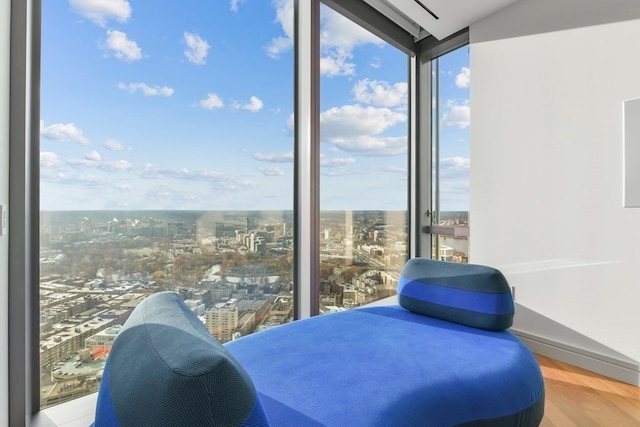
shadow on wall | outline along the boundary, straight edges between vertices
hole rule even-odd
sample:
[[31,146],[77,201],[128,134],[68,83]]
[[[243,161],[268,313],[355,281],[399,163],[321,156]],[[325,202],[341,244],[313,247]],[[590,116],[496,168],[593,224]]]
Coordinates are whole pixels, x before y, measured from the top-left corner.
[[636,0],[609,0],[605,1],[583,0],[522,0],[497,13],[501,25],[494,25],[492,16],[476,24],[470,34],[472,43],[483,42],[530,35],[632,20],[640,18],[640,3]]
[[[629,357],[599,342],[522,305],[516,302],[515,319],[512,332],[521,338],[531,347],[534,352],[538,352],[538,348],[550,348],[572,356],[565,360],[561,357],[550,354],[545,355],[603,374],[635,385],[640,385],[640,362]],[[609,365],[618,371],[622,371],[624,375],[618,375],[596,368],[598,364]],[[553,331],[553,338],[547,338],[542,331]],[[588,363],[578,363],[584,360]]]

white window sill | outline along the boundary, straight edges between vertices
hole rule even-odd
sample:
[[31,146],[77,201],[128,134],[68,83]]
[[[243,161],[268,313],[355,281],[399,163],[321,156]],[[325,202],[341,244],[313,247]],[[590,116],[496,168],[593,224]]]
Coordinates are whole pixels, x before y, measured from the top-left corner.
[[32,419],[31,426],[38,427],[87,427],[94,422],[97,395],[97,392],[89,395],[42,410]]

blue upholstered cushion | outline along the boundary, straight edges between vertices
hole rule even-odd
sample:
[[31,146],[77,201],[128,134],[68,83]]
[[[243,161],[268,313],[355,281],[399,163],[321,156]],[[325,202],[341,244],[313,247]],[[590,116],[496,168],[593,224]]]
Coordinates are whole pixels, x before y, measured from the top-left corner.
[[95,422],[95,427],[110,426],[268,426],[267,420],[251,380],[241,365],[208,331],[176,293],[164,292],[149,296],[133,312],[116,339],[107,361],[99,392]]
[[513,324],[514,306],[509,285],[501,272],[491,267],[471,264],[459,264],[422,258],[409,259],[402,272],[397,290],[400,305],[409,311],[477,328],[489,330],[505,330]]
[[486,331],[410,312],[396,305],[362,308],[300,320],[250,335],[225,344],[251,376],[272,426],[312,427],[325,426],[373,427],[378,426],[451,426],[462,425],[496,427],[537,426],[542,419],[544,406],[544,384],[537,362],[525,345],[509,331]]

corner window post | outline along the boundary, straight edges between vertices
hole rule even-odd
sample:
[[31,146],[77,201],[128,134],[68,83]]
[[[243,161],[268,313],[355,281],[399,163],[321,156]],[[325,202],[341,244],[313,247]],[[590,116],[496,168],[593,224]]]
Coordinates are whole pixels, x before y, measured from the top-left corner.
[[294,48],[295,52],[294,93],[294,131],[295,135],[294,150],[294,207],[294,318],[299,319],[318,314],[319,310],[319,178],[320,137],[319,126],[319,75],[320,45],[319,36],[320,0],[296,0],[294,4],[295,10]]
[[8,308],[9,332],[8,359],[9,408],[8,425],[28,425],[32,415],[39,410],[39,354],[38,347],[39,325],[38,290],[39,249],[38,242],[39,214],[38,190],[39,182],[39,101],[40,61],[40,0],[13,0],[11,4],[10,69],[9,182],[9,253]]

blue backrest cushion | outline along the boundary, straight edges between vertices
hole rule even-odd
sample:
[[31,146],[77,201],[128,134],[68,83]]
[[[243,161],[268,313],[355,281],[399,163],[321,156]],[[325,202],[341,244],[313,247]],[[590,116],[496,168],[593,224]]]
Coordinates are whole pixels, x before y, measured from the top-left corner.
[[423,258],[410,259],[402,271],[398,287],[399,304],[407,310],[429,316],[481,329],[497,331],[509,328],[513,323],[514,307],[510,287],[502,273],[496,269],[483,265],[450,263]]
[[108,357],[100,387],[96,411],[95,426],[178,426],[268,426],[268,422],[252,381],[242,366],[208,331],[199,319],[184,303],[178,294],[171,292],[163,292],[149,296],[137,306],[123,327],[115,341]]

